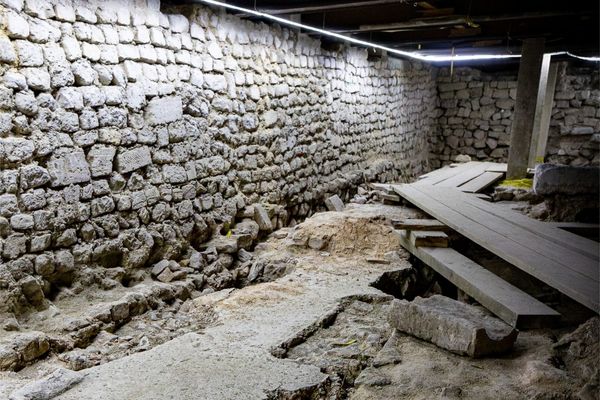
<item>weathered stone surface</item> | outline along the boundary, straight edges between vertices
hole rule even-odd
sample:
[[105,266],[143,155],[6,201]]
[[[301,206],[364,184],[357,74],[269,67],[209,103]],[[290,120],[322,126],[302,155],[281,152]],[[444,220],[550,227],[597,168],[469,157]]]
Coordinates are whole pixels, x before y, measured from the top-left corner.
[[216,92],[224,92],[227,87],[227,83],[223,75],[209,74],[204,74],[204,83],[207,88]]
[[92,177],[96,177],[109,175],[113,170],[113,161],[116,151],[114,147],[103,146],[101,145],[97,145],[92,147],[87,156],[87,159],[89,163]]
[[148,165],[152,163],[150,151],[147,147],[139,147],[134,149],[121,152],[117,155],[116,164],[117,170],[120,174],[131,172]]
[[580,167],[545,164],[536,165],[533,187],[536,194],[545,195],[557,194],[558,193],[571,195],[580,194],[597,194],[600,192],[599,188],[600,184],[600,167]]
[[149,102],[146,108],[146,119],[149,124],[153,125],[166,123],[176,121],[182,118],[183,112],[181,98],[177,96],[170,96],[172,97],[156,98]]
[[34,221],[32,216],[27,214],[15,214],[10,218],[11,227],[15,230],[26,230],[34,228]]
[[15,337],[11,338],[9,342],[0,343],[0,370],[18,370],[30,362],[46,354],[49,350],[50,346],[47,338],[45,334],[41,332],[32,331],[30,332],[19,334]]
[[20,168],[20,182],[21,188],[25,190],[42,186],[50,182],[50,176],[47,170],[41,166],[35,165],[28,165]]
[[72,387],[78,383],[83,379],[84,375],[80,372],[79,372],[61,368],[57,369],[49,375],[39,380],[27,384],[10,394],[9,400],[49,400],[59,395]]
[[417,297],[414,301],[394,300],[389,315],[390,324],[400,331],[433,343],[438,346],[457,354],[478,357],[505,353],[511,350],[519,332],[503,322],[470,305],[465,304],[440,295],[435,295],[428,298]]
[[333,195],[325,200],[325,204],[328,210],[331,211],[343,211],[345,207],[343,202],[338,195]]
[[267,231],[272,231],[273,229],[272,223],[264,207],[260,204],[256,204],[253,206],[254,210],[254,218],[259,227],[260,230]]
[[263,116],[263,120],[265,127],[269,128],[270,127],[274,126],[277,122],[279,117],[277,112],[273,110],[268,110],[270,111],[265,112]]
[[64,154],[54,155],[48,163],[47,167],[51,182],[51,186],[54,187],[65,186],[76,183],[82,183],[90,181],[91,177],[90,171],[83,151],[75,150],[71,152],[65,152]]

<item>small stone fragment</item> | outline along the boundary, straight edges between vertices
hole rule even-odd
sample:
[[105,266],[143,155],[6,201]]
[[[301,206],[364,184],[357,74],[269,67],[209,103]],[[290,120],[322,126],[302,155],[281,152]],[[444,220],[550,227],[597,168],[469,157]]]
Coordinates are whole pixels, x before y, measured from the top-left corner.
[[331,211],[336,211],[340,212],[344,210],[344,203],[337,194],[330,197],[325,200],[325,204],[328,210]]

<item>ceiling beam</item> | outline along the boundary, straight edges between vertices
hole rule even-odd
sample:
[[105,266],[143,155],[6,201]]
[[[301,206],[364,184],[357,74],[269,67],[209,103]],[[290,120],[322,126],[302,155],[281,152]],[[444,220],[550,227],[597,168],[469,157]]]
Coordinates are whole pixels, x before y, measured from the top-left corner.
[[460,16],[442,17],[422,19],[414,19],[395,23],[379,24],[362,25],[355,29],[337,30],[335,31],[341,33],[364,32],[391,31],[389,32],[418,29],[425,27],[437,27],[459,25],[463,24],[468,25],[490,22],[500,22],[563,17],[574,17],[588,15],[590,12],[575,11],[577,12],[544,12],[526,13],[511,15],[485,16],[472,16],[474,17]]
[[[409,0],[362,0],[364,1],[350,2],[345,2],[330,4],[325,4],[291,8],[257,8],[257,11],[272,15],[291,14],[297,14],[295,13],[303,14],[318,13],[336,10],[342,10],[363,7],[369,7],[381,5],[400,4],[408,4]],[[242,13],[237,15],[242,17],[247,16],[247,14]]]

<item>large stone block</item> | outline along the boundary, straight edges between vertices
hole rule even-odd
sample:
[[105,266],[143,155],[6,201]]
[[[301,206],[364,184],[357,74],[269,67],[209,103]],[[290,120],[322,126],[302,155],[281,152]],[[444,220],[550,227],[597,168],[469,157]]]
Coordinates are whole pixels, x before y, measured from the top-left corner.
[[66,186],[71,184],[89,182],[91,178],[90,170],[83,151],[74,149],[70,153],[65,152],[62,154],[54,155],[47,165],[47,169],[51,179],[51,186],[53,187]]
[[394,300],[391,307],[389,318],[391,325],[400,331],[429,342],[457,354],[475,357],[482,357],[487,355],[500,354],[510,351],[517,337],[518,332],[502,321],[473,306],[459,302],[444,296],[436,295],[428,298],[417,297],[414,301]]
[[90,164],[91,172],[92,177],[96,177],[110,175],[113,169],[113,161],[116,151],[115,147],[110,147],[98,145],[92,147],[88,154],[87,158]]
[[227,83],[225,78],[223,75],[211,74],[204,74],[204,83],[205,87],[213,91],[218,92],[224,92],[227,87]]
[[574,195],[575,194],[595,194],[599,193],[600,177],[600,168],[596,167],[577,167],[560,165],[544,164],[536,165],[533,187],[535,193],[542,195],[558,194],[558,193]]
[[131,172],[138,169],[148,165],[152,163],[151,155],[150,150],[146,147],[139,147],[134,149],[121,152],[117,156],[117,170],[120,174]]
[[146,108],[146,120],[150,125],[154,125],[172,122],[181,119],[183,114],[182,102],[180,96],[171,96],[167,97],[154,99],[149,102]]
[[41,167],[37,165],[28,165],[20,168],[20,182],[21,188],[25,190],[45,185],[47,183],[50,181],[50,176],[45,168]]

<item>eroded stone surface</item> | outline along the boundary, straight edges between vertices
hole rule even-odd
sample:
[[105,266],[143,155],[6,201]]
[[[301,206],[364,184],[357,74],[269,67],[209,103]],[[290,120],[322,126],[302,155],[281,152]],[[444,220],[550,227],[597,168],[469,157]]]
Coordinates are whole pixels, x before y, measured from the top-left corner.
[[411,302],[396,299],[392,304],[392,309],[389,316],[391,325],[400,331],[433,343],[454,353],[474,357],[481,357],[489,355],[500,354],[510,351],[517,337],[518,332],[503,322],[470,305],[456,301],[444,296],[436,295],[428,298],[417,298]]
[[600,167],[582,167],[566,166],[547,164],[541,164],[536,166],[533,184],[533,189],[535,193],[541,195],[564,194],[568,195],[587,194],[598,194],[600,191]]

